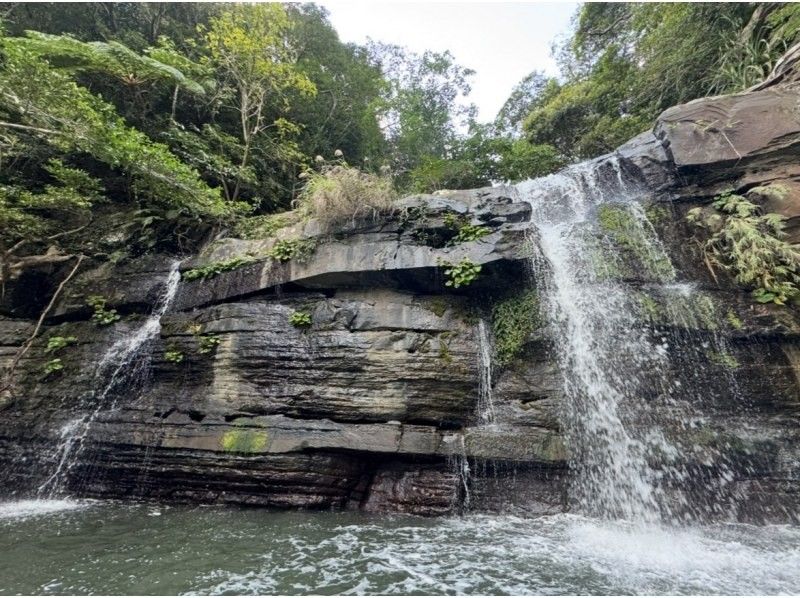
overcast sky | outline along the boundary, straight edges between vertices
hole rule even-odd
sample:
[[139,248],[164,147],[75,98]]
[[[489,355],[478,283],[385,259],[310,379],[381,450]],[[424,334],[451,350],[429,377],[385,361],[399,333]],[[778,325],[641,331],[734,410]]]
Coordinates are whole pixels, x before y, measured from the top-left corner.
[[571,18],[577,7],[578,3],[506,3],[502,2],[450,3],[417,3],[321,1],[330,12],[330,19],[344,42],[364,43],[368,38],[409,47],[418,53],[428,49],[439,51],[450,50],[459,64],[475,70],[470,98],[479,108],[481,121],[492,120],[508,96],[513,86],[532,70],[542,70],[551,74],[558,73],[550,52],[551,42],[568,31]]

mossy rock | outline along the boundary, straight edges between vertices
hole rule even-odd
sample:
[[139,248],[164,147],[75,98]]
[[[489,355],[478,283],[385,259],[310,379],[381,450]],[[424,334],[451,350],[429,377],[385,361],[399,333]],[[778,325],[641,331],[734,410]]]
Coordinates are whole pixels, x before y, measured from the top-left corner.
[[246,429],[240,430],[231,430],[224,433],[220,440],[220,446],[226,452],[244,454],[251,454],[263,452],[268,443],[268,436],[267,431]]

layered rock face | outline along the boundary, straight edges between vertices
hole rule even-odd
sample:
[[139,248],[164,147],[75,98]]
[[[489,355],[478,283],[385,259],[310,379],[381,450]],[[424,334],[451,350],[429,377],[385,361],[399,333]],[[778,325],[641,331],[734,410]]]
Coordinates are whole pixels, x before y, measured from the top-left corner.
[[[531,206],[519,201],[515,188],[499,187],[407,198],[386,218],[351,222],[333,231],[322,231],[314,221],[287,227],[265,240],[220,239],[180,265],[184,272],[240,259],[239,264],[207,278],[182,281],[157,338],[130,366],[135,375],[99,398],[108,381],[98,374],[98,364],[114,342],[134,333],[160,297],[174,257],[158,255],[124,264],[94,263],[70,282],[41,334],[16,370],[16,387],[0,403],[0,478],[5,496],[31,495],[69,457],[64,490],[79,495],[306,508],[341,508],[437,515],[472,509],[516,509],[533,515],[566,509],[569,452],[559,423],[564,391],[547,325],[533,308],[523,319],[524,338],[512,357],[495,361],[488,391],[485,376],[486,340],[499,333],[497,305],[515,301],[538,286],[528,265],[538,239],[528,223]],[[666,111],[654,128],[619,149],[617,156],[627,175],[652,192],[646,209],[682,279],[693,283],[691,306],[651,292],[635,256],[614,275],[636,284],[642,295],[642,325],[654,331],[677,327],[697,351],[686,351],[673,365],[673,377],[686,385],[707,384],[709,420],[696,428],[697,446],[725,443],[736,474],[729,487],[736,519],[781,521],[795,518],[800,502],[800,445],[797,441],[800,404],[800,338],[796,308],[760,305],[721,272],[711,273],[684,215],[728,187],[744,192],[764,183],[780,183],[790,191],[782,200],[764,198],[770,210],[787,216],[794,243],[800,239],[800,90],[787,85],[728,97],[702,100]],[[0,324],[0,364],[9,363],[36,323],[22,317],[26,292],[52,293],[54,288],[21,281],[10,292]],[[85,303],[88,295],[101,295],[125,317],[111,326],[96,326]],[[282,261],[267,256],[280,242],[298,238],[314,240],[310,255]],[[446,266],[466,261],[482,267],[473,283],[457,288],[447,285]],[[58,353],[64,369],[44,376],[48,337],[75,337],[76,342]],[[481,238],[457,242],[453,220],[489,229]],[[64,447],[80,418],[94,418],[77,445]],[[731,354],[709,355],[708,339],[723,338]],[[705,468],[701,451],[688,456],[701,479]],[[733,375],[746,405],[730,394],[728,380]],[[622,241],[617,249],[623,257],[632,247]],[[488,418],[486,397],[490,390],[493,410]],[[707,373],[698,381],[698,363]]]

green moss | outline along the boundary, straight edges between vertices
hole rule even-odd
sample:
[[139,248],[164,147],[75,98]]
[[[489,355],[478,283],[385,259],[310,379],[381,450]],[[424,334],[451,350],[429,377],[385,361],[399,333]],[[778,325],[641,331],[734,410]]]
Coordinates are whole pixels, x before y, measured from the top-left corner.
[[539,315],[539,299],[537,293],[532,290],[526,290],[520,293],[510,296],[495,304],[492,310],[492,323],[495,340],[495,359],[498,365],[503,366],[511,362],[520,352],[531,333],[541,326]]
[[452,355],[449,349],[449,343],[450,333],[444,332],[439,337],[439,358],[447,364],[449,365],[453,363]]
[[296,328],[301,328],[301,329],[310,327],[312,324],[312,317],[310,313],[302,311],[295,311],[290,315],[289,319],[289,323]]
[[258,258],[252,257],[236,257],[227,260],[210,263],[204,266],[188,270],[182,273],[182,278],[188,281],[212,278],[224,272],[231,271],[256,262]]
[[665,315],[660,304],[647,294],[643,293],[638,293],[637,298],[643,313],[643,315],[653,323],[659,322],[663,320]]
[[220,444],[223,450],[227,452],[245,454],[249,454],[262,452],[266,448],[268,441],[268,435],[266,431],[245,429],[239,430],[232,430],[225,432],[220,440]]
[[645,214],[649,222],[655,226],[658,226],[670,220],[670,212],[664,205],[657,203],[648,203],[644,209]]
[[624,206],[611,204],[602,204],[598,209],[597,217],[599,227],[618,248],[627,252],[642,265],[649,274],[663,280],[673,278],[674,272],[670,260],[659,248],[654,251],[653,245],[643,227],[630,210]]
[[716,308],[712,299],[708,296],[703,294],[699,294],[694,302],[693,311],[700,323],[708,330],[716,330],[719,326],[719,320],[717,314]]
[[722,351],[708,351],[707,356],[712,362],[728,369],[736,369],[741,365],[736,358],[731,354],[724,350]]
[[732,328],[736,330],[741,330],[743,327],[743,323],[739,317],[731,310],[728,310],[726,314],[726,319]]
[[299,219],[297,214],[289,212],[279,214],[261,215],[245,218],[238,222],[234,230],[234,234],[243,239],[263,239],[273,237],[277,231],[292,224]]
[[446,312],[448,308],[448,304],[447,300],[443,297],[436,297],[428,301],[429,310],[438,317],[442,317]]

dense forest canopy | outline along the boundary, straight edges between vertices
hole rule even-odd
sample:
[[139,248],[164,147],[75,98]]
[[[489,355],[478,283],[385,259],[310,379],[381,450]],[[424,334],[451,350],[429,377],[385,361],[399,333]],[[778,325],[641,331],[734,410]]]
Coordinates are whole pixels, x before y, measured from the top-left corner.
[[561,69],[556,78],[534,71],[518,84],[493,122],[480,124],[469,101],[470,81],[476,74],[447,52],[415,52],[374,41],[364,46],[342,43],[322,7],[310,4],[135,3],[0,3],[0,283],[32,264],[57,263],[77,254],[116,256],[119,249],[91,232],[98,222],[129,232],[124,250],[136,253],[164,243],[178,249],[200,230],[213,231],[250,217],[286,210],[300,194],[309,172],[336,161],[386,179],[401,193],[472,187],[545,175],[571,162],[603,153],[650,127],[662,109],[700,96],[742,90],[763,79],[800,32],[800,8],[793,4],[666,4],[585,4],[576,13],[571,34],[553,49]]

